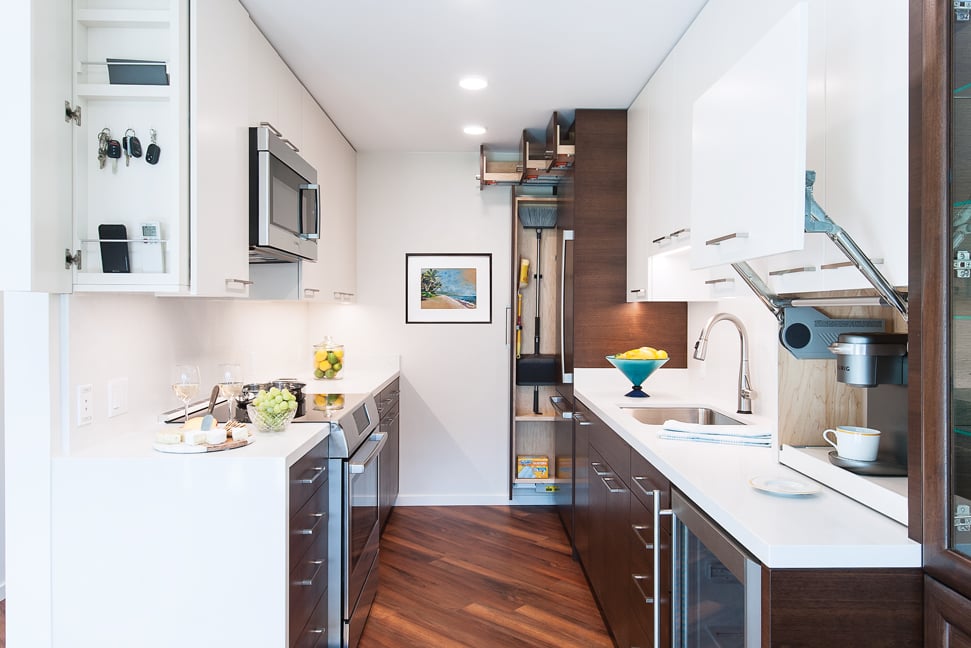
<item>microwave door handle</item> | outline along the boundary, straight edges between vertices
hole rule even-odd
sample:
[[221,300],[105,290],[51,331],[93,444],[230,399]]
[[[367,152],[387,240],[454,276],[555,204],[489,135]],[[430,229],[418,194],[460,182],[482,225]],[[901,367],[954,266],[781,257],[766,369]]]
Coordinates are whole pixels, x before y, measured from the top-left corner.
[[[301,194],[305,191],[314,191],[316,195],[314,202],[315,222],[314,231],[308,233],[300,232],[300,239],[311,240],[316,240],[320,238],[320,208],[319,204],[320,200],[319,184],[300,184],[299,189]],[[303,227],[303,219],[301,218],[300,226]]]

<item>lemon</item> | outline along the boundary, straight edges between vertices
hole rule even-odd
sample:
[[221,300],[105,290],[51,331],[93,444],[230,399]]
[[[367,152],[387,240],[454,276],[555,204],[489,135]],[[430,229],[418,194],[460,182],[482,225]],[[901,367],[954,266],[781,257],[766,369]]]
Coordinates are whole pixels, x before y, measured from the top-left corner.
[[314,354],[314,360],[315,364],[327,359],[327,351],[322,349],[317,349]]
[[658,350],[656,353],[656,358],[659,359],[667,359],[668,357],[668,353],[664,350]]
[[317,368],[322,371],[326,372],[332,368],[332,364],[325,359],[318,363]]

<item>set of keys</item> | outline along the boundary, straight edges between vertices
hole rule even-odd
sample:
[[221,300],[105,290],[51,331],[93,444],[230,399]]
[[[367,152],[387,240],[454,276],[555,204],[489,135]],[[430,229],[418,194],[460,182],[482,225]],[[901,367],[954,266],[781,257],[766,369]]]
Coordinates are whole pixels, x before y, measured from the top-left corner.
[[[121,142],[113,138],[110,129],[106,127],[101,130],[98,135],[98,157],[99,169],[105,168],[108,159],[112,159],[112,172],[116,173],[119,159],[124,155],[126,166],[130,166],[131,158],[140,158],[143,154],[142,145],[132,128],[127,129]],[[153,165],[157,164],[160,156],[160,148],[157,143],[157,133],[155,129],[150,129],[150,143],[144,153],[146,163]]]

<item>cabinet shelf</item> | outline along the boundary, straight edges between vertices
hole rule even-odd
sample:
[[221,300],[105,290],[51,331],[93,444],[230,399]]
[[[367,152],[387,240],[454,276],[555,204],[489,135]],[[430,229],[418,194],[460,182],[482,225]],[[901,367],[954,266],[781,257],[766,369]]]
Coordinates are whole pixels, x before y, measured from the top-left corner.
[[77,21],[79,25],[91,28],[168,28],[170,24],[170,12],[166,10],[114,9],[80,9],[77,13]]
[[558,417],[552,414],[543,413],[538,415],[531,412],[526,413],[516,413],[515,418],[517,422],[527,421],[544,422],[551,422],[556,421]]
[[94,84],[77,84],[77,94],[79,98],[85,98],[91,100],[101,99],[120,100],[156,100],[165,101],[170,99],[172,95],[171,85],[148,85]]
[[572,479],[558,478],[536,479],[530,479],[514,477],[512,482],[515,484],[565,484],[572,483]]

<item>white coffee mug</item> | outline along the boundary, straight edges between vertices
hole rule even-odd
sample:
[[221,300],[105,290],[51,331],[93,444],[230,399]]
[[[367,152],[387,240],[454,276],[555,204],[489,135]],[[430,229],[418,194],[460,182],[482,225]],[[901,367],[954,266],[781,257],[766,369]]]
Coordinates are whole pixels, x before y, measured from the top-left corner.
[[838,426],[834,429],[826,429],[823,433],[824,440],[836,449],[839,457],[850,460],[865,461],[874,461],[877,456],[881,431],[875,429],[863,427],[845,425],[847,426]]

